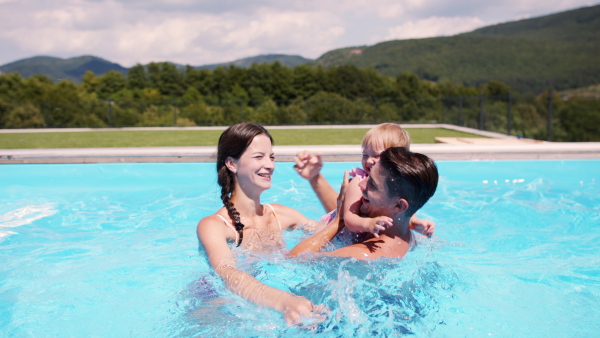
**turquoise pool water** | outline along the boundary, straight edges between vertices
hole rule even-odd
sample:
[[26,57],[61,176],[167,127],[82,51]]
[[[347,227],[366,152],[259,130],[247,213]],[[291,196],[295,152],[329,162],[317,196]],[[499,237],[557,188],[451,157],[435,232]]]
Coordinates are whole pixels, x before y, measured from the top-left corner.
[[[280,336],[287,335],[350,336],[415,334],[419,336],[594,336],[600,332],[600,187],[600,161],[526,161],[438,162],[441,179],[437,193],[419,214],[437,222],[436,236],[431,240],[420,238],[417,248],[400,261],[390,259],[366,263],[343,259],[290,260],[279,254],[267,256],[240,255],[238,265],[264,282],[329,306],[331,313],[325,322],[287,328],[278,313],[254,306],[229,293],[212,274],[194,235],[197,221],[220,207],[213,163],[168,164],[0,165],[0,337],[92,336],[107,337],[156,336]],[[307,183],[294,174],[291,163],[278,163],[272,189],[264,194],[263,202],[280,203],[295,207],[316,220],[323,212]],[[359,163],[327,163],[324,174],[339,186],[342,171]],[[293,246],[304,234],[300,231],[286,233],[287,246]]]

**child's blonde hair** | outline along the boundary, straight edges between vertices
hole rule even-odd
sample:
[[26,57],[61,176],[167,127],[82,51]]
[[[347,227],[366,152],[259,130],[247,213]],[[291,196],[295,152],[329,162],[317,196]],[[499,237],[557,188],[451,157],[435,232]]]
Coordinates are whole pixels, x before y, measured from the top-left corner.
[[409,150],[411,141],[409,133],[397,124],[393,123],[382,123],[369,130],[365,135],[362,141],[362,147],[363,149],[370,146],[374,148],[379,145],[382,145],[384,149],[392,147],[403,147]]

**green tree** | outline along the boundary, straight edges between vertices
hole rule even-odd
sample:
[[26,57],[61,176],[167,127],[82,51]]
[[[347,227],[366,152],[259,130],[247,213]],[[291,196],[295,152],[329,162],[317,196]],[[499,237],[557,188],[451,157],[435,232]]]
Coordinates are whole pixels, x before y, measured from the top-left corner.
[[371,91],[367,79],[357,67],[353,65],[341,65],[343,66],[333,67],[327,72],[328,78],[328,82],[327,91],[336,93],[348,99],[355,99],[361,97],[371,97]]
[[147,74],[148,86],[144,88],[146,88],[151,87],[149,88],[159,89],[161,80],[160,77],[161,70],[160,65],[154,62],[152,62],[147,65]]
[[188,88],[185,93],[182,97],[182,101],[185,103],[191,103],[198,102],[202,100],[202,96],[198,90],[194,87],[188,87]]
[[134,66],[128,70],[127,77],[127,88],[134,90],[140,90],[146,88],[149,84],[144,66],[138,63]]
[[126,79],[121,73],[111,70],[101,76],[98,82],[96,91],[99,98],[104,99],[108,99],[114,94],[126,88]]
[[263,102],[256,108],[248,111],[248,114],[244,114],[244,120],[247,122],[252,122],[262,124],[275,124],[277,121],[276,117],[280,108],[277,105],[274,101],[269,99]]
[[212,80],[213,78],[211,92],[213,94],[220,100],[230,91],[230,85],[227,72],[223,67],[217,67],[212,74]]
[[17,73],[11,73],[7,74],[0,75],[0,99],[2,99],[6,102],[24,102],[25,96],[23,90],[25,86],[25,82],[23,78]]
[[44,118],[38,107],[30,103],[18,105],[8,112],[8,113],[4,119],[4,127],[9,128],[34,128],[43,127],[45,124]]
[[307,120],[306,107],[306,102],[301,98],[296,99],[288,105],[279,109],[276,115],[276,122],[274,123],[280,124],[295,125],[302,124],[306,124]]
[[318,82],[317,77],[317,70],[313,67],[309,65],[298,65],[293,70],[293,75],[292,86],[296,92],[296,96],[301,98],[306,99],[310,97],[320,91],[324,90],[323,86]]
[[183,95],[186,87],[184,86],[182,77],[175,65],[167,62],[161,62],[160,65],[160,69],[158,87],[157,87],[161,93],[161,94],[172,97],[177,97]]
[[310,123],[334,124],[344,120],[344,114],[348,104],[346,99],[335,93],[320,92],[312,96],[308,101],[308,105],[309,109],[308,114]]
[[580,97],[572,97],[564,103],[557,113],[560,122],[560,126],[565,130],[566,134],[562,140],[563,141],[590,142],[596,142],[600,141],[600,99]]
[[84,91],[91,93],[97,92],[97,88],[100,81],[96,74],[91,71],[87,70],[89,71],[86,71],[82,78],[82,82],[81,85]]
[[287,101],[296,97],[296,94],[292,84],[293,80],[293,71],[288,67],[281,65],[279,61],[275,61],[271,66],[271,96],[273,99],[281,104]]
[[206,97],[212,94],[212,89],[213,85],[212,81],[212,74],[210,70],[206,69],[199,70],[192,67],[188,65],[184,74],[184,82],[188,87],[192,87],[198,90],[201,95]]

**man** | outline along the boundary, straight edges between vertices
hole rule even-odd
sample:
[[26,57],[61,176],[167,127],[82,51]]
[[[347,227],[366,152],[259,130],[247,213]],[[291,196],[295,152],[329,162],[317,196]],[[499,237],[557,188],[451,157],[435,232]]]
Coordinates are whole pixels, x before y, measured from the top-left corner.
[[[434,162],[428,157],[422,154],[411,152],[401,147],[395,147],[386,149],[381,155],[379,161],[371,170],[370,176],[359,184],[363,196],[360,202],[360,213],[367,217],[387,216],[393,219],[393,225],[379,233],[379,237],[371,236],[356,244],[349,245],[333,251],[320,253],[325,255],[343,257],[354,257],[361,260],[372,259],[379,257],[403,257],[410,248],[411,244],[411,231],[408,227],[411,216],[426,203],[436,190],[438,181],[438,172]],[[296,256],[303,252],[309,251],[318,252],[344,227],[342,219],[343,199],[338,207],[338,216],[326,228],[304,240],[289,252],[291,256]],[[345,196],[344,191],[348,181],[346,172],[340,196]]]

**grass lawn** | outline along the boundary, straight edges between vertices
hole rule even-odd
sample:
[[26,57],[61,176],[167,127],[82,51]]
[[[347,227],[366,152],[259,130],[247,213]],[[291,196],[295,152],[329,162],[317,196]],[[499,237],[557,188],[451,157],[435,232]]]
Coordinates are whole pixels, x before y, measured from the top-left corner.
[[[52,148],[99,148],[122,147],[166,147],[189,146],[216,146],[221,130],[113,130],[108,131],[74,132],[7,133],[0,133],[0,149],[29,149]],[[273,137],[276,145],[327,145],[360,144],[362,139],[368,128],[353,128],[351,129],[273,129],[269,131]],[[430,129],[426,128],[406,128],[412,139],[412,143],[434,143],[434,137],[483,137],[477,135],[439,128]]]

